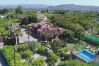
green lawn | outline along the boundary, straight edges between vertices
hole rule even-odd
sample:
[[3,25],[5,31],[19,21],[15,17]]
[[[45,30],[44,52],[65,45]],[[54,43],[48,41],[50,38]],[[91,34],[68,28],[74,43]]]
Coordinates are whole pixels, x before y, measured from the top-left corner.
[[76,47],[77,52],[78,51],[84,49],[84,46],[80,44],[77,44]]
[[84,46],[80,44],[76,44],[76,46],[74,47],[75,44],[71,43],[73,44],[69,44],[66,46],[70,49],[74,48],[73,47],[77,50],[80,50],[84,48]]
[[70,49],[72,49],[73,48],[75,44],[71,43],[68,43],[66,47]]

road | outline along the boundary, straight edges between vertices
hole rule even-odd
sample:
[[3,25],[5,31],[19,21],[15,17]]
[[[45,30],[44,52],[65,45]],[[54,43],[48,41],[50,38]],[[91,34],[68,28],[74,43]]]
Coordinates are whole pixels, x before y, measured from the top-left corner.
[[0,66],[8,66],[8,65],[1,53],[0,54]]

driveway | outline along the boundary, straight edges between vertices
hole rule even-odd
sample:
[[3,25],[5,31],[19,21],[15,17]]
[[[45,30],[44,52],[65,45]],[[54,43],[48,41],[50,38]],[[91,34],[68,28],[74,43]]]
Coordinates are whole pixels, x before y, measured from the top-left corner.
[[[28,41],[37,41],[37,39],[33,37],[32,36],[27,34],[25,31],[26,30],[22,28],[22,32],[21,30],[22,34],[22,36],[19,36],[19,43],[24,43]],[[29,37],[29,38],[28,39],[28,37]]]

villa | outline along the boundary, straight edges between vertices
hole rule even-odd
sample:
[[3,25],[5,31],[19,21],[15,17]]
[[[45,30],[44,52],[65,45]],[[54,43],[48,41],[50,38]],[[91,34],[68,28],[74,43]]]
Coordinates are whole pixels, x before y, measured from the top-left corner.
[[46,33],[49,37],[53,38],[58,37],[58,35],[64,31],[63,29],[58,27],[53,27],[55,28],[48,29],[44,28],[46,29],[37,29],[37,34],[39,37],[43,37],[45,34]]
[[52,38],[58,37],[58,35],[64,31],[64,29],[59,27],[54,27],[51,23],[42,21],[43,22],[29,24],[28,27],[32,29],[31,30],[35,31],[35,33],[36,33],[38,37],[43,38],[45,34],[48,34],[46,35]]
[[22,19],[26,17],[28,15],[24,14],[19,15],[18,13],[17,18],[18,18]]

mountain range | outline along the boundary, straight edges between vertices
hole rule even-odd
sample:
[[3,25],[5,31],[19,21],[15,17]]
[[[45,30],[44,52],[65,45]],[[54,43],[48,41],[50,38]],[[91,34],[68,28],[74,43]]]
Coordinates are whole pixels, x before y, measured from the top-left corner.
[[33,5],[35,4],[25,4],[23,5],[0,5],[0,8],[6,8],[10,9],[8,8],[14,9],[18,6],[20,6],[25,9],[47,9],[60,10],[66,10],[79,11],[99,11],[99,6],[89,6],[81,5],[69,4],[65,4],[54,6],[47,5],[37,4]]

